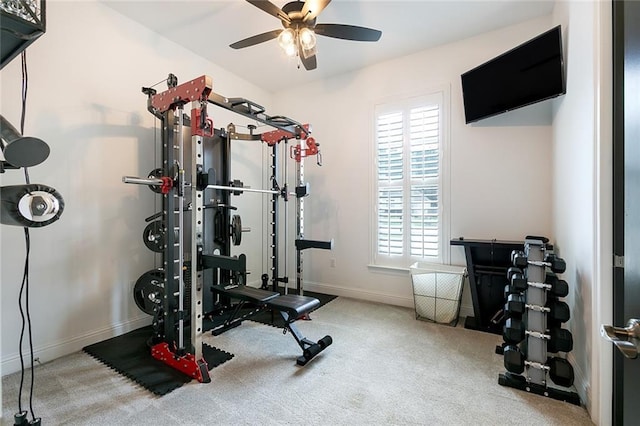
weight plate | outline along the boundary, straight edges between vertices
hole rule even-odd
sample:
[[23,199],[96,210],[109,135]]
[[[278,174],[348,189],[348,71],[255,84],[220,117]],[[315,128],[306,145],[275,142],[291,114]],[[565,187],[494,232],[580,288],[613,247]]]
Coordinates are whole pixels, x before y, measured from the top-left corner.
[[146,247],[154,252],[159,253],[163,252],[166,242],[166,230],[162,222],[163,221],[155,221],[148,224],[145,228],[143,232],[143,241]]
[[134,286],[133,293],[134,300],[139,309],[152,316],[157,307],[161,305],[164,295],[164,271],[156,269],[148,271],[141,275]]
[[232,215],[231,231],[232,243],[236,246],[240,245],[242,237],[242,228],[241,217],[238,215]]
[[[156,168],[149,173],[148,178],[160,178],[164,176],[163,170],[160,168]],[[151,185],[147,186],[154,192],[157,193],[161,193],[161,187],[158,185]]]

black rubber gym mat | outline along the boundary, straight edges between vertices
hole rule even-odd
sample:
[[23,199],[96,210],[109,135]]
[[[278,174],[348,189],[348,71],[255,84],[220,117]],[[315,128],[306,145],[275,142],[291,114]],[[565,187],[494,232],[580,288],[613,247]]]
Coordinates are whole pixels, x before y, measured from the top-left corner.
[[[83,350],[103,363],[157,395],[164,395],[191,381],[189,377],[158,360],[152,357],[146,341],[154,334],[150,325],[130,332],[83,348]],[[208,368],[211,369],[231,359],[234,355],[208,345],[203,344],[203,355],[208,364]]]

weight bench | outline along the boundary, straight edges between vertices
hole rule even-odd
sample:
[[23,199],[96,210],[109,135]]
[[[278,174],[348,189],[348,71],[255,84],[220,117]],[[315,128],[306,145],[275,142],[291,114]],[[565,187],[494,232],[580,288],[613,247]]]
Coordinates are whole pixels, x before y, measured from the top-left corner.
[[[284,321],[285,332],[289,331],[303,351],[303,355],[297,358],[297,365],[304,366],[318,354],[332,344],[332,338],[328,335],[316,342],[311,341],[303,336],[294,323],[298,319],[307,315],[320,305],[320,301],[313,297],[294,295],[283,295],[279,293],[242,285],[225,286],[215,285],[211,287],[214,292],[240,301],[235,307],[232,312],[222,325],[212,330],[212,335],[219,335],[228,330],[237,327],[246,319],[267,308],[278,310]],[[254,309],[238,317],[241,309],[247,302],[254,305]]]

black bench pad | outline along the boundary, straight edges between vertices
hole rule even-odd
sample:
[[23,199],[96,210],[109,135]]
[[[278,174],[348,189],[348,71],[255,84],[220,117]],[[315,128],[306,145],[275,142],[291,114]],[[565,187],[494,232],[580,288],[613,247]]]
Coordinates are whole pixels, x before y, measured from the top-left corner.
[[229,296],[235,298],[247,301],[251,301],[263,303],[267,302],[274,298],[276,298],[281,295],[276,292],[267,291],[261,289],[243,285],[241,286],[234,286],[226,288],[219,285],[213,285],[212,287],[215,291]]
[[302,315],[309,313],[320,305],[320,301],[315,298],[305,296],[293,295],[290,294],[286,295],[282,295],[266,302],[267,305],[273,308],[281,311],[285,311],[292,317],[296,319]]

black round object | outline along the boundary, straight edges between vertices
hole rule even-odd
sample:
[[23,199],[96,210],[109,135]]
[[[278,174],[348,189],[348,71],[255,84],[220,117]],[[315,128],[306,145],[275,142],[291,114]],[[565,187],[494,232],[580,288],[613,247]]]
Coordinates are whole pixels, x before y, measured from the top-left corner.
[[327,335],[318,341],[318,343],[321,349],[324,349],[329,346],[333,343],[332,338],[331,336]]
[[232,215],[231,231],[232,243],[236,246],[240,245],[242,238],[242,226],[241,217],[238,215]]
[[134,300],[139,309],[140,309],[147,314],[153,315],[157,307],[161,306],[164,295],[164,271],[157,269],[148,271],[141,275],[134,286],[133,293]]
[[503,353],[504,363],[505,369],[510,372],[516,374],[522,374],[524,371],[525,363],[524,365],[525,357],[523,353],[518,346],[514,345],[508,345],[504,347]]
[[159,253],[163,252],[166,242],[166,229],[161,221],[155,221],[148,224],[145,228],[143,232],[143,241],[146,247],[154,252]]
[[39,164],[45,161],[48,157],[50,153],[50,148],[45,142],[38,138],[32,137],[20,137],[9,143],[4,149],[3,153],[6,161],[12,165],[18,167],[31,167]]
[[[159,168],[156,168],[149,173],[148,178],[161,178],[164,176],[163,169]],[[158,185],[150,185],[148,186],[153,192],[157,193],[161,193],[161,187]]]

